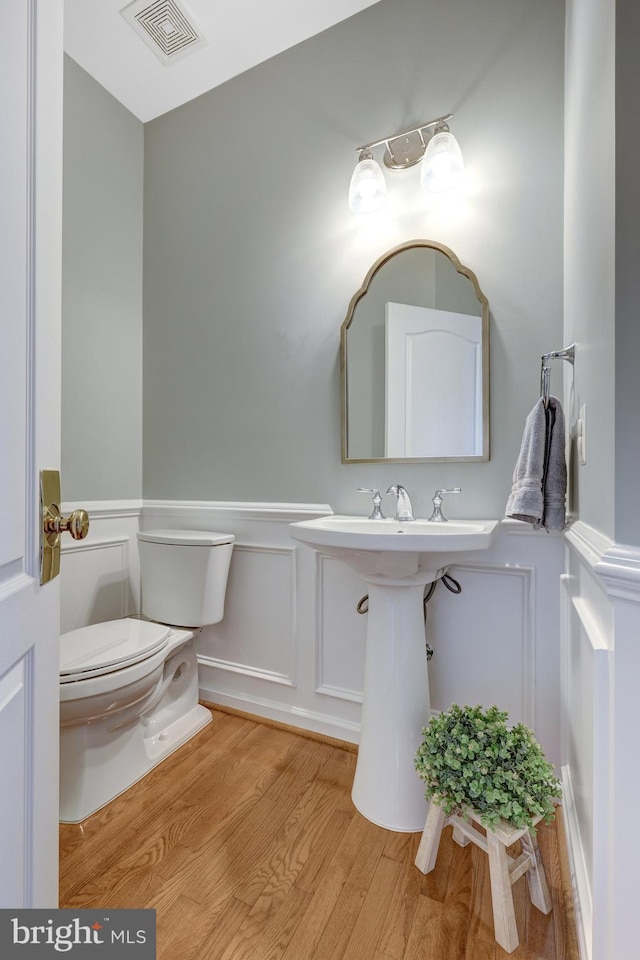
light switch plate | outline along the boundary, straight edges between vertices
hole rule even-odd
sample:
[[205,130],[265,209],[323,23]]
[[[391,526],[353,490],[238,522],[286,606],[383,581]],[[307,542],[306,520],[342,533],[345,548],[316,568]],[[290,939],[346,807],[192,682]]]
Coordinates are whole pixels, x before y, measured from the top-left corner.
[[580,407],[579,414],[576,426],[576,446],[579,465],[585,465],[587,462],[586,437],[586,420],[587,408],[585,403]]

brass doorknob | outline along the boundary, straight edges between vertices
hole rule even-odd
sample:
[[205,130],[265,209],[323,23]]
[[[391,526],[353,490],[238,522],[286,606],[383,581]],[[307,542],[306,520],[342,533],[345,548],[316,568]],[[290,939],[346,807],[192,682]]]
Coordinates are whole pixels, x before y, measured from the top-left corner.
[[44,534],[56,536],[63,532],[69,532],[73,539],[78,540],[84,539],[87,535],[89,530],[89,516],[86,510],[82,509],[76,509],[66,518],[62,517],[56,504],[49,505],[49,513],[44,519]]
[[76,509],[66,518],[62,516],[59,505],[61,501],[60,476],[58,470],[41,470],[40,476],[41,539],[40,548],[40,583],[44,584],[58,576],[60,570],[61,542],[61,534],[68,531],[75,540],[85,539],[89,530],[89,515],[85,509]]
[[68,518],[61,518],[60,523],[60,530],[69,532],[73,539],[78,540],[86,538],[89,530],[89,516],[86,510],[82,509],[76,509],[70,514]]

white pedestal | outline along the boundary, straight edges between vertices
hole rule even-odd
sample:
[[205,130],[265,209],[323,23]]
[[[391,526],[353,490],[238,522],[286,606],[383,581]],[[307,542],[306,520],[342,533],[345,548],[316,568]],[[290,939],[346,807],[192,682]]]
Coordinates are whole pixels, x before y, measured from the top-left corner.
[[424,795],[424,786],[415,769],[414,758],[422,739],[422,731],[430,719],[430,706],[423,604],[424,583],[384,585],[368,581],[369,599],[365,674],[360,743],[352,796],[356,808],[369,820],[387,829],[402,832],[418,832],[423,830],[428,808]]

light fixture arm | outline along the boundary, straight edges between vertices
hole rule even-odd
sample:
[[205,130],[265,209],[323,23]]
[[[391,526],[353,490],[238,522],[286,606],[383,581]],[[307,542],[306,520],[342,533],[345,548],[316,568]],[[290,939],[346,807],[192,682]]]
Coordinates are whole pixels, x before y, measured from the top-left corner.
[[422,130],[444,124],[454,116],[450,113],[434,120],[422,123],[415,127],[371,142],[361,146],[355,147],[358,152],[370,150],[372,148],[384,144],[389,148],[389,142],[392,142],[402,137],[407,136],[418,132],[421,134]]

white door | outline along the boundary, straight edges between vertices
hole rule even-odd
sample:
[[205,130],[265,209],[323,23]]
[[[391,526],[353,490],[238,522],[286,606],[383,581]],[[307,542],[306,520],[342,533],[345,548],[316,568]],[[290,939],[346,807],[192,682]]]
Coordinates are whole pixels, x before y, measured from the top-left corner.
[[0,0],[5,42],[0,60],[0,115],[2,119],[0,214],[0,288],[2,292],[0,332],[0,774],[0,907],[48,907],[57,906],[58,710],[58,651],[59,589],[57,579],[40,587],[39,532],[39,469],[60,469],[60,315],[62,148],[62,0]]
[[399,458],[444,458],[481,456],[482,449],[482,318],[426,307],[389,302],[385,306],[385,456]]

